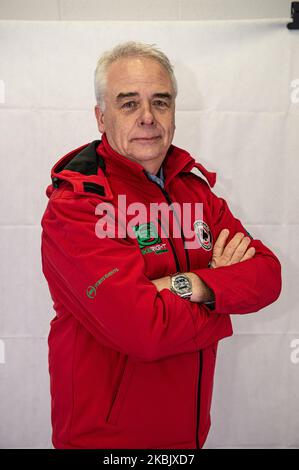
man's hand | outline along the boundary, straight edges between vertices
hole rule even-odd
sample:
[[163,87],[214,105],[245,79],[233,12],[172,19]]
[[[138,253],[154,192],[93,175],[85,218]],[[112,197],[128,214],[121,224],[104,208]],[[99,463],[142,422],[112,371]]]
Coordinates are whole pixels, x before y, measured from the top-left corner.
[[166,276],[166,277],[156,279],[151,281],[156,287],[159,292],[163,289],[165,288],[170,289],[170,276]]
[[241,232],[236,233],[234,237],[230,241],[226,246],[227,239],[229,235],[229,229],[223,229],[220,233],[214,246],[211,264],[211,268],[216,268],[224,266],[227,266],[250,259],[254,256],[255,252],[255,248],[253,246],[248,249],[251,239],[247,237]]
[[[255,255],[255,248],[252,247],[248,249],[250,242],[250,238],[245,236],[242,232],[238,232],[230,241],[226,246],[226,244],[229,234],[229,229],[223,229],[219,235],[214,246],[212,258],[211,267],[216,268],[230,265],[250,259]],[[191,279],[193,291],[191,299],[192,302],[208,302],[214,300],[214,295],[212,290],[193,272],[187,272],[186,275]],[[165,288],[170,289],[170,276],[165,277],[150,281],[156,286],[156,287],[159,292]]]

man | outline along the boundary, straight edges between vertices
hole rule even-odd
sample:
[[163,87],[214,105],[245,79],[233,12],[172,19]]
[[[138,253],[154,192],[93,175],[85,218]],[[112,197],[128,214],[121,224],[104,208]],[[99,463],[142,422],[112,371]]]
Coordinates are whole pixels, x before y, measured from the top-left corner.
[[[232,334],[230,315],[254,312],[276,300],[281,290],[280,264],[275,255],[258,240],[254,240],[231,213],[225,201],[214,194],[209,187],[215,184],[215,174],[207,171],[185,151],[171,144],[174,135],[176,84],[171,64],[164,54],[152,46],[130,42],[118,46],[101,57],[95,73],[96,102],[95,113],[102,140],[80,147],[59,160],[52,170],[52,184],[46,190],[50,199],[42,221],[42,251],[43,271],[48,282],[56,313],[49,336],[49,369],[51,381],[53,446],[59,448],[202,448],[210,427],[210,411],[215,363],[218,341]],[[153,204],[164,204],[169,210],[161,213],[150,211]],[[200,171],[200,176],[191,173],[192,168]],[[185,229],[187,218],[192,231]]]

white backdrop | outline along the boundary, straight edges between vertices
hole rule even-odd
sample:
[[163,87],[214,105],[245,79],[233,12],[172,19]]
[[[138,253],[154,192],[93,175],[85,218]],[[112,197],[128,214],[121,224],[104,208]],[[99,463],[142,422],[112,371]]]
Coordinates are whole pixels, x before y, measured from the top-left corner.
[[279,301],[257,314],[233,317],[235,336],[220,342],[212,410],[212,428],[205,447],[299,447],[299,290],[297,286],[299,261],[299,192],[297,183],[299,134],[299,31],[287,31],[285,19],[278,20],[179,22],[28,22],[0,21],[0,171],[1,209],[0,244],[1,249],[0,358],[0,447],[51,447],[49,383],[47,360],[47,338],[50,321],[54,315],[51,298],[41,271],[40,250],[40,220],[46,205],[45,187],[50,183],[49,170],[59,157],[68,151],[99,137],[94,116],[93,73],[97,59],[103,51],[122,41],[133,39],[156,44],[166,53],[174,64],[179,86],[177,105],[177,126],[174,144],[186,149],[209,169],[218,171],[218,182],[214,191],[228,200],[231,208],[254,237],[261,238],[280,258],[283,268],[283,291]]

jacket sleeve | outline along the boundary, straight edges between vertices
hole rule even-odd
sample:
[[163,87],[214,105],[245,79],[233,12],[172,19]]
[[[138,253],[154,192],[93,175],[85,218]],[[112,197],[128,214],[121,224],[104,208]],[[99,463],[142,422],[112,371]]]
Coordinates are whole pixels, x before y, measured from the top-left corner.
[[48,282],[54,305],[74,316],[101,344],[132,356],[140,360],[150,361],[173,355],[191,352],[204,348],[224,337],[232,334],[230,318],[212,313],[207,307],[184,300],[177,296],[167,289],[158,292],[153,283],[145,276],[143,257],[132,239],[118,238],[109,238],[99,239],[94,232],[97,219],[95,208],[99,200],[83,197],[61,197],[51,198],[42,220],[42,258],[43,272]]
[[261,241],[253,239],[244,228],[239,220],[234,217],[224,199],[217,197],[209,188],[210,194],[209,210],[212,215],[212,225],[214,229],[214,242],[217,239],[222,229],[228,228],[230,232],[228,242],[238,232],[242,232],[251,238],[251,242],[249,247],[254,247],[256,251],[252,259],[231,265],[212,269],[207,268],[203,269],[192,269],[213,291],[215,295],[215,313],[243,314],[248,313],[255,312],[275,301],[279,296],[281,289],[281,268],[280,263],[276,256]]

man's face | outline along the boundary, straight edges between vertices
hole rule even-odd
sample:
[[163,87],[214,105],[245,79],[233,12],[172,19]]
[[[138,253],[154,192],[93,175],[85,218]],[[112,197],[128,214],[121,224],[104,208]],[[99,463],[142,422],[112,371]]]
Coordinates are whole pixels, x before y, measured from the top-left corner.
[[107,73],[107,83],[105,97],[105,109],[103,113],[97,105],[95,109],[99,130],[106,133],[108,141],[112,148],[120,154],[138,162],[149,171],[156,171],[160,166],[172,141],[175,128],[175,107],[174,92],[169,75],[164,67],[158,62],[150,58],[133,57],[119,59],[111,64]]

